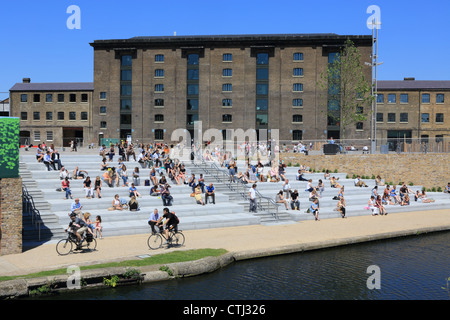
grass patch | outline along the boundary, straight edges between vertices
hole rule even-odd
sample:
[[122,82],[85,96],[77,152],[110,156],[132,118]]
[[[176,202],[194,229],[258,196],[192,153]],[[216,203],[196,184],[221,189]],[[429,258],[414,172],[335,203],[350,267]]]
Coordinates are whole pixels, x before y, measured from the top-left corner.
[[[113,267],[142,267],[151,265],[166,264],[179,262],[194,261],[210,256],[216,257],[227,253],[227,250],[223,249],[195,249],[197,250],[173,251],[173,252],[155,255],[147,258],[117,262],[106,263],[80,267],[81,270],[88,270]],[[67,275],[67,268],[59,269],[17,276],[0,276],[0,281],[7,281],[17,279],[26,279],[62,275]]]

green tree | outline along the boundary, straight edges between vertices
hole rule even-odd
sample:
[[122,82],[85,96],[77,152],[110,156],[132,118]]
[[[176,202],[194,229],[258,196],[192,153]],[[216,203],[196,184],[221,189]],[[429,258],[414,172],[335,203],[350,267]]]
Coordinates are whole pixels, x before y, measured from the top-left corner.
[[326,71],[321,74],[318,85],[327,95],[327,116],[340,126],[342,134],[340,139],[344,140],[346,136],[346,130],[349,126],[367,120],[371,112],[372,97],[371,92],[371,81],[365,77],[361,60],[361,53],[351,40],[347,39],[340,51],[333,56],[332,62],[329,63]]

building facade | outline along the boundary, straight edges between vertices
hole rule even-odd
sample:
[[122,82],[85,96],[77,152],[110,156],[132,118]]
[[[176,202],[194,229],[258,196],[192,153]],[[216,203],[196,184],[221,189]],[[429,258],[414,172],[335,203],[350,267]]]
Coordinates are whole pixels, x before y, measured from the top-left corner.
[[[194,123],[201,122],[202,134],[209,129],[217,129],[226,137],[227,130],[254,130],[257,136],[264,130],[269,133],[278,128],[279,140],[289,141],[325,139],[330,137],[339,138],[341,129],[338,123],[331,123],[327,117],[328,111],[327,90],[319,90],[320,75],[326,71],[331,56],[340,50],[348,38],[360,49],[362,62],[369,61],[372,50],[372,36],[348,36],[332,34],[291,34],[287,35],[187,36],[159,37],[141,37],[119,40],[97,40],[90,44],[94,49],[94,84],[92,110],[93,135],[100,142],[102,138],[125,139],[131,135],[133,140],[144,143],[156,141],[173,142],[181,139],[171,134],[179,128],[194,137]],[[346,129],[346,137],[356,139],[367,139],[370,135],[370,119],[361,126]],[[371,68],[367,67],[367,80],[371,82]]]
[[93,83],[31,83],[30,78],[24,78],[22,83],[16,83],[10,90],[10,106],[11,116],[20,118],[20,141],[21,145],[36,145],[43,142],[49,145],[53,143],[56,147],[69,146],[71,141],[77,141],[78,145],[96,143],[96,140],[92,140],[93,123],[92,119]]
[[391,149],[395,149],[396,141],[405,141],[409,144],[416,140],[420,143],[426,142],[432,144],[440,143],[444,140],[450,142],[450,81],[419,81],[412,78],[406,78],[402,81],[378,81],[377,108],[376,120],[377,130],[377,139],[385,142],[388,141]]

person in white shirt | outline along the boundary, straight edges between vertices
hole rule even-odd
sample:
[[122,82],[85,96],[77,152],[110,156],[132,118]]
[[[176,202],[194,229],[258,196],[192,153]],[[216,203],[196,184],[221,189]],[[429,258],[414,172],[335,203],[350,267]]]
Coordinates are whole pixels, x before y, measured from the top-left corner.
[[256,213],[257,212],[256,195],[256,184],[253,184],[249,191],[250,204],[250,208],[249,211],[252,212]]
[[284,193],[285,193],[286,197],[286,199],[289,199],[290,197],[291,187],[289,183],[289,181],[287,178],[284,183],[282,188]]

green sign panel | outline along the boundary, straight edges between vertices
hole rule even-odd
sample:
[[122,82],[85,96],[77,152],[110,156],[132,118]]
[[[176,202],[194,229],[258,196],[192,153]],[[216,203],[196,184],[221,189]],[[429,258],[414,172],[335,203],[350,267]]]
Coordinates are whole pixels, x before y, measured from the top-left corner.
[[0,117],[0,178],[15,178],[19,177],[19,135],[20,131],[19,118],[4,117]]

